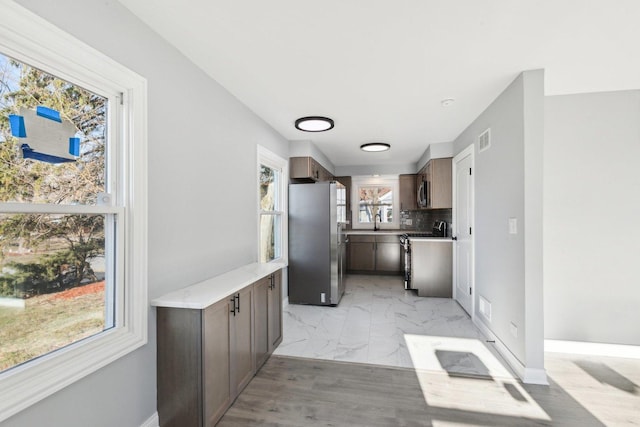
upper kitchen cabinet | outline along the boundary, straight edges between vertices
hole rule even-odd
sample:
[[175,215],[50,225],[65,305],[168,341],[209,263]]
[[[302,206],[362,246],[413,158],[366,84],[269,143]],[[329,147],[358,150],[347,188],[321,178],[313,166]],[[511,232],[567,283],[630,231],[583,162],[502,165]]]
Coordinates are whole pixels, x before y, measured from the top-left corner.
[[399,192],[400,210],[403,211],[409,210],[413,210],[417,209],[417,204],[416,200],[417,190],[416,186],[417,178],[416,174],[400,174],[399,177]]
[[418,190],[418,208],[425,209],[452,209],[452,158],[439,158],[437,159],[432,159],[419,171],[417,180]]
[[295,181],[309,182],[312,181],[329,181],[333,180],[333,175],[328,171],[319,163],[311,157],[290,157],[290,178]]

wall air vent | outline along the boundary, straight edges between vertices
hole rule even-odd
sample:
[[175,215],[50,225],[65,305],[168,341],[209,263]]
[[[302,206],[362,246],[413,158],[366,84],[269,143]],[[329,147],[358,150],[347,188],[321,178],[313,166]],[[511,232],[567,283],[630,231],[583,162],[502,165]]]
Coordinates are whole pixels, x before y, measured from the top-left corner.
[[483,297],[481,295],[479,298],[479,312],[489,321],[491,321],[491,303]]
[[479,146],[479,152],[482,152],[490,148],[491,144],[491,130],[492,129],[488,128],[478,136]]

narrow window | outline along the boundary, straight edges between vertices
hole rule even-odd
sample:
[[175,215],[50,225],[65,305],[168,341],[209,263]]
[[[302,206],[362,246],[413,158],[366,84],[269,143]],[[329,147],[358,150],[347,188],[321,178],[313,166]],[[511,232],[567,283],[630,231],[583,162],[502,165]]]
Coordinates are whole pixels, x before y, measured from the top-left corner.
[[286,161],[280,158],[262,147],[258,147],[259,225],[259,262],[264,263],[284,258],[284,247],[283,243],[286,225],[285,210],[286,178]]

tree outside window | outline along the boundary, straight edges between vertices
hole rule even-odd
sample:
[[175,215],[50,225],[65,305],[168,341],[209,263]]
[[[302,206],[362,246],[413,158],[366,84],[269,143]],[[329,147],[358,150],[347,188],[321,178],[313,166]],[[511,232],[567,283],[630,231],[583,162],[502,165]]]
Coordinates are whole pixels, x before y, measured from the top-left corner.
[[359,210],[358,217],[360,223],[374,223],[374,221],[380,223],[389,223],[393,222],[393,192],[391,187],[387,186],[358,186],[359,200]]
[[280,171],[270,167],[260,164],[260,262],[268,262],[281,257],[281,249],[279,244],[281,232],[281,212],[278,210],[279,204]]
[[[107,99],[50,74],[0,54],[0,297],[6,304],[0,304],[0,371],[7,369],[105,330],[113,326],[113,307],[107,304],[112,287],[105,286],[106,272],[106,249],[110,244],[105,235],[105,226],[113,231],[115,216],[94,211],[99,195],[105,192]],[[57,164],[25,158],[23,141],[14,135],[9,118],[38,108],[43,107],[59,112],[59,121],[72,123],[81,144],[76,160]],[[10,298],[17,299],[20,303],[6,303]],[[27,128],[26,135],[33,131]]]

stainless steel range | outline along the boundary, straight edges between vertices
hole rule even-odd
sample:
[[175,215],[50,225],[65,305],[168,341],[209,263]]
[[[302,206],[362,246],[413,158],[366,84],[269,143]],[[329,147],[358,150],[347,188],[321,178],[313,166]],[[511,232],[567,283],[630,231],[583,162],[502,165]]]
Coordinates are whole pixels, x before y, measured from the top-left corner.
[[[442,239],[447,237],[447,223],[444,221],[436,221],[433,225],[432,233],[422,232],[413,232],[404,234],[400,236],[400,245],[402,249],[403,256],[404,286],[405,289],[417,289],[420,296],[422,285],[414,287],[414,279],[416,278],[421,282],[424,275],[422,266],[424,262],[417,262],[413,258],[415,252],[411,247],[411,239],[417,242],[427,238],[435,238]],[[451,262],[445,257],[442,261],[445,273]],[[419,255],[423,257],[422,252],[423,243],[419,243],[420,246]],[[433,268],[433,260],[426,260]],[[440,295],[433,296],[442,296],[442,292],[436,292]]]

